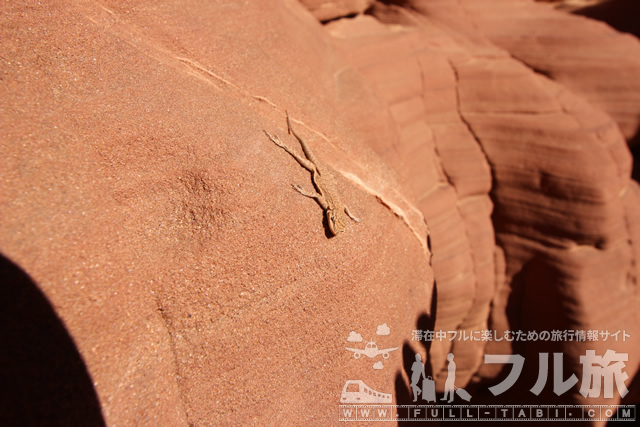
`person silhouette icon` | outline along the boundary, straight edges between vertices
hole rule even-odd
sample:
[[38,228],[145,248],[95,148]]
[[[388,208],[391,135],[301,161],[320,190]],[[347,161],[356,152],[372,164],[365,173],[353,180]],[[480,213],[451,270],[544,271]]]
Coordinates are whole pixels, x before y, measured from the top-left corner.
[[453,361],[454,357],[453,353],[449,353],[447,356],[448,363],[448,374],[447,379],[445,383],[445,390],[444,397],[440,400],[447,400],[448,398],[448,403],[453,402],[455,394],[455,377],[456,363]]
[[416,402],[418,398],[418,396],[421,392],[421,387],[417,386],[421,378],[426,378],[425,369],[424,364],[422,363],[420,354],[416,354],[415,357],[416,361],[413,364],[411,369],[412,373],[411,380],[411,386],[413,391],[414,399],[413,401]]

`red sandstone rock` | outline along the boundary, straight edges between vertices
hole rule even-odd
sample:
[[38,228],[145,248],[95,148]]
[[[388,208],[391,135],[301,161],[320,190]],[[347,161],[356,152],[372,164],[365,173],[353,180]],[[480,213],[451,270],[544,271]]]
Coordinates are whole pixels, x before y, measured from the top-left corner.
[[559,10],[568,11],[574,12],[574,10],[586,7],[594,6],[599,4],[608,2],[610,0],[534,0],[541,3],[546,3],[551,5]]
[[[494,30],[472,31],[456,20],[472,3],[431,1],[418,4],[425,15],[401,7],[376,5],[371,15],[333,22],[323,28],[301,4],[272,1],[193,5],[114,1],[103,4],[80,1],[66,5],[27,3],[4,5],[0,28],[0,149],[5,160],[0,172],[0,251],[33,279],[68,332],[88,370],[107,424],[334,423],[344,380],[364,377],[373,388],[394,393],[395,403],[409,403],[406,358],[426,352],[442,391],[446,352],[456,353],[458,386],[487,385],[500,379],[499,367],[482,364],[483,354],[519,352],[534,360],[540,351],[564,351],[568,373],[579,373],[577,362],[587,348],[628,352],[627,372],[633,379],[640,359],[637,280],[640,272],[640,189],[629,178],[631,163],[621,132],[611,117],[564,86],[532,71],[496,44]],[[263,128],[295,146],[283,120],[286,109],[318,157],[334,169],[344,200],[363,221],[336,238],[327,238],[319,206],[290,189],[292,182],[310,188],[310,175],[264,136]],[[411,340],[412,329],[434,329],[469,335],[483,330],[624,329],[633,339],[614,343],[520,343],[436,340],[428,349]],[[365,331],[384,321],[392,328],[393,344],[403,347],[376,373],[343,349],[349,331]],[[584,402],[575,390],[559,399],[544,391],[542,402]],[[516,404],[532,397],[524,384],[508,395]],[[423,215],[428,220],[433,256],[430,270]],[[489,5],[478,2],[478,23]],[[42,404],[55,415],[55,399]],[[432,273],[438,285],[432,302]],[[523,382],[538,372],[524,371]]]
[[615,119],[627,140],[634,140],[640,129],[640,78],[640,41],[635,37],[617,32],[603,23],[559,12],[529,0],[465,0],[454,3],[443,0],[410,0],[410,5],[458,31],[474,37],[484,37],[506,50],[517,59],[535,70],[561,83],[571,90],[582,96],[609,114]]
[[[496,330],[592,329],[637,331],[637,242],[637,229],[627,225],[637,222],[637,194],[637,184],[629,179],[631,162],[621,134],[611,118],[556,83],[536,74],[476,32],[457,37],[428,23],[436,13],[430,9],[427,19],[397,7],[375,8],[372,14],[389,25],[384,29],[373,24],[371,17],[331,24],[332,31],[379,96],[388,101],[402,138],[399,147],[412,147],[403,155],[389,159],[414,180],[414,189],[431,230],[438,295],[436,330],[455,330],[464,335],[486,327],[488,300],[494,298],[488,326]],[[635,373],[639,355],[632,356],[637,343],[572,343],[547,346],[537,343],[488,342],[486,353],[508,354],[514,351],[535,359],[540,351],[564,351],[569,366],[579,366],[579,356],[591,347],[602,354],[606,348],[629,353],[629,368]],[[433,370],[443,369],[447,351],[455,352],[470,376],[482,362],[483,346],[474,342],[456,342],[443,346],[436,342],[431,349]],[[498,375],[494,367],[485,364],[473,381],[484,383]],[[450,18],[460,12],[453,3],[438,3],[432,8]],[[498,247],[496,251],[492,237],[480,238],[489,225],[482,222],[491,216]],[[490,164],[492,179],[484,189],[477,184],[486,181],[489,173],[473,167]],[[470,154],[477,150],[478,158],[446,157],[446,152]],[[586,402],[575,390],[563,402]],[[597,309],[603,305],[617,308],[617,316]],[[453,222],[462,206],[468,207],[462,221]],[[469,142],[465,150],[455,150],[466,134]],[[476,185],[473,191],[465,190],[463,176]],[[511,403],[533,398],[522,391]],[[523,375],[528,379],[537,374],[537,365]],[[429,114],[429,103],[437,103],[436,114]],[[558,398],[544,393],[537,402]],[[489,194],[493,203],[489,202],[481,203]],[[382,156],[392,150],[378,149]],[[549,310],[542,307],[553,300]],[[468,244],[466,251],[458,242]],[[446,372],[439,376],[443,383]]]
[[[393,393],[403,361],[402,351],[395,351],[378,372],[343,348],[350,331],[356,330],[372,340],[376,325],[386,322],[392,333],[386,345],[403,347],[419,319],[430,311],[432,280],[424,219],[395,180],[394,173],[364,144],[362,135],[336,113],[340,97],[363,94],[355,84],[338,91],[333,76],[347,65],[335,54],[330,37],[301,5],[263,0],[248,5],[205,3],[187,8],[181,3],[124,2],[14,3],[3,5],[1,29],[0,149],[2,153],[0,250],[29,275],[46,296],[76,344],[91,377],[108,425],[156,424],[161,425],[325,422],[336,422],[340,393],[345,380],[362,377],[374,389]],[[297,129],[319,157],[334,170],[345,201],[361,221],[336,238],[327,238],[320,206],[291,189],[292,182],[311,189],[311,175],[266,137],[263,128],[300,150],[287,132],[284,111],[288,110]],[[35,408],[32,401],[8,410],[17,415],[54,405],[53,400]]]
[[338,18],[352,15],[362,13],[374,4],[375,0],[300,0],[301,3],[310,10],[317,19],[321,21],[326,21]]
[[[488,195],[491,185],[490,171],[479,146],[458,113],[456,78],[448,58],[437,50],[458,47],[455,40],[431,27],[418,30],[408,26],[402,31],[392,31],[370,17],[333,23],[329,29],[355,66],[364,76],[378,97],[386,102],[398,129],[399,141],[388,140],[387,145],[375,149],[400,172],[419,200],[419,206],[429,223],[432,248],[438,248],[433,257],[434,274],[437,278],[438,302],[435,329],[449,331],[460,329],[466,333],[486,327],[488,308],[495,285],[493,260],[495,248],[490,219],[492,205]],[[477,342],[452,343],[434,341],[431,362],[436,373],[442,368],[448,351],[454,349],[458,363],[457,376],[464,385],[479,362],[484,344]],[[424,25],[416,15],[414,25]]]

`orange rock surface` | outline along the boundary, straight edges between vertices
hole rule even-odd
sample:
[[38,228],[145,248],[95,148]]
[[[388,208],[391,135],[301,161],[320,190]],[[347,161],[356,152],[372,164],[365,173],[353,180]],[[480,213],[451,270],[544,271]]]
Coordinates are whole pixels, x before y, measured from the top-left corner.
[[[52,421],[167,425],[336,423],[340,394],[346,380],[361,379],[374,389],[393,394],[395,404],[411,403],[410,365],[420,352],[441,393],[447,376],[446,353],[456,354],[457,384],[473,393],[472,403],[620,403],[620,396],[584,399],[577,386],[558,398],[548,386],[538,398],[528,391],[536,378],[538,353],[563,352],[565,375],[581,375],[580,356],[590,349],[628,353],[626,404],[640,401],[636,376],[639,364],[640,187],[631,177],[632,160],[625,139],[640,113],[632,73],[638,62],[637,40],[531,1],[412,1],[404,7],[380,2],[221,1],[204,3],[80,0],[65,2],[7,2],[0,8],[0,219],[1,269],[5,282],[0,338],[16,350],[0,357],[4,371],[0,420],[18,423]],[[291,183],[312,189],[310,174],[266,137],[264,129],[299,150],[285,123],[285,109],[316,155],[334,171],[344,201],[362,222],[331,238],[320,206],[292,189]],[[507,331],[573,330],[626,331],[625,341],[505,341],[465,339],[489,330],[501,336]],[[484,354],[516,354],[531,360],[510,396],[491,399],[482,392],[505,377],[503,366],[483,364]],[[563,40],[562,49],[578,52],[574,61],[536,51],[522,24],[522,10],[536,10],[531,19],[552,34]],[[346,350],[352,330],[384,347],[396,347],[380,370]],[[561,28],[543,24],[558,19],[579,33],[606,40],[608,66],[623,73],[606,87],[586,83],[611,77],[600,53],[581,38],[574,46]],[[453,332],[459,339],[418,342],[415,330]],[[391,329],[388,337],[375,328],[384,323]],[[322,7],[333,15],[318,16]]]
[[637,107],[640,101],[640,40],[628,34],[620,33],[601,22],[555,11],[544,5],[526,0],[463,0],[454,5],[446,0],[413,0],[409,3],[419,11],[473,38],[484,38],[509,52],[513,57],[538,73],[548,76],[609,114],[615,120],[626,139],[635,141],[640,129],[640,115]]

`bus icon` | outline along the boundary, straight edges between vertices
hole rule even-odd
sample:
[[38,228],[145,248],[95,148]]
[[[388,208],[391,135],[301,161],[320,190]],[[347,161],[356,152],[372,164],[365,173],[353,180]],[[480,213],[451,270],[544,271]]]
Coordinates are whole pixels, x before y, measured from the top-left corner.
[[364,403],[378,404],[387,403],[392,403],[392,394],[379,392],[370,388],[362,380],[347,380],[344,385],[341,395],[341,403],[355,403],[353,404]]

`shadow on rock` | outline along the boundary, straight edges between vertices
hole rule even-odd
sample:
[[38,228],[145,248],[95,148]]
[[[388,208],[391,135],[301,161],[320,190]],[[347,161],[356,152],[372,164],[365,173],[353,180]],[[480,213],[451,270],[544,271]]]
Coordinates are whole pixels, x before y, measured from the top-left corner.
[[19,267],[0,254],[0,425],[72,425],[101,426],[105,425],[98,398],[85,365],[73,341],[48,301],[30,277]]
[[637,17],[640,16],[640,3],[636,0],[610,0],[595,5],[589,6],[573,11],[573,13],[595,19],[605,22],[620,32],[626,32],[634,35],[640,38],[640,22]]

